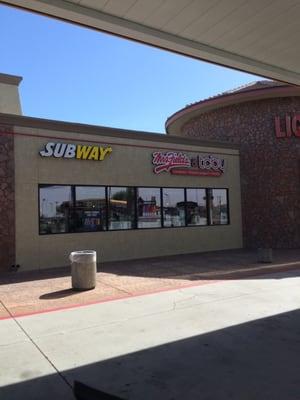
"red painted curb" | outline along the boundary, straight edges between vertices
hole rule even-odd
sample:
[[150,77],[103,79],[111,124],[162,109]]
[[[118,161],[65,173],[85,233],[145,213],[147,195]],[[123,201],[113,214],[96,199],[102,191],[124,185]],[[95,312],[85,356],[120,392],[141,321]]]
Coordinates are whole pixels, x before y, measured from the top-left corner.
[[165,288],[154,290],[150,292],[145,292],[137,294],[130,294],[118,297],[111,297],[101,300],[89,302],[82,304],[77,304],[59,307],[54,308],[50,309],[17,314],[8,316],[0,317],[0,321],[3,320],[11,319],[30,316],[35,315],[48,313],[83,307],[90,306],[90,305],[99,304],[116,301],[133,298],[136,297],[140,297],[164,292],[173,291],[186,288],[199,286],[221,282],[221,280],[211,280],[209,281],[205,281],[201,283],[198,280],[198,283],[189,284],[182,286],[178,286],[170,288]]

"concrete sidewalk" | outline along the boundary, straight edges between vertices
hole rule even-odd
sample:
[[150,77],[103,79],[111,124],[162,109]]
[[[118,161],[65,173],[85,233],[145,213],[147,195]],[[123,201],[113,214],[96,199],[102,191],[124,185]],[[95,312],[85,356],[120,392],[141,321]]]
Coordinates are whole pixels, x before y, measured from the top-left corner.
[[97,276],[97,286],[95,290],[83,292],[71,290],[70,270],[66,269],[30,272],[13,272],[0,276],[1,289],[0,296],[0,319],[59,309],[108,301],[135,296],[187,287],[211,284],[221,280],[226,280],[253,277],[268,272],[286,271],[291,269],[300,268],[300,250],[280,250],[274,252],[274,262],[270,264],[259,264],[256,260],[256,252],[241,250],[232,250],[215,252],[192,254],[148,259],[100,264]]
[[0,382],[0,398],[5,400],[26,399],[64,400],[73,399],[72,386],[75,379],[124,399],[137,400],[244,400],[295,400],[300,398],[299,378],[300,374],[300,314],[300,270],[266,275],[240,280],[236,279],[119,300],[37,315],[0,320],[0,351],[1,367]]

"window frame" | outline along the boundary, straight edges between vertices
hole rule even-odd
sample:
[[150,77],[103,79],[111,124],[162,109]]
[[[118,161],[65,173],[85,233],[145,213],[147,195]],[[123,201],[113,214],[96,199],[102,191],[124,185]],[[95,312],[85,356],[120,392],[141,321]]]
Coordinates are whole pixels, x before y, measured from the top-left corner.
[[38,184],[38,222],[39,236],[41,236],[58,235],[65,234],[74,233],[69,231],[67,232],[45,233],[42,233],[41,230],[41,225],[40,220],[41,214],[40,216],[41,202],[40,189],[54,186],[60,186],[65,187],[69,186],[71,190],[71,194],[72,198],[71,200],[73,208],[74,207],[73,188],[75,185],[69,184]]
[[[101,233],[106,232],[106,230],[100,231],[93,231],[81,232],[71,231],[67,232],[49,233],[42,233],[40,227],[40,189],[44,187],[59,186],[70,186],[71,188],[72,199],[71,199],[73,207],[75,208],[76,202],[76,187],[101,187],[105,189],[105,194],[106,202],[107,204],[107,186],[103,185],[83,184],[57,184],[53,183],[49,184],[42,183],[44,184],[38,184],[38,215],[39,235],[41,236],[67,234],[82,234],[97,233]],[[106,220],[105,225],[107,230],[107,214],[105,218]],[[106,204],[106,208],[107,210],[107,206]]]
[[186,209],[186,187],[165,187],[165,186],[160,188],[161,190],[161,197],[163,201],[163,189],[179,189],[183,190],[184,196],[183,195],[184,209],[185,214],[184,221],[184,225],[174,226],[165,226],[164,223],[164,204],[162,200],[161,207],[162,220],[163,224],[162,227],[168,229],[180,228],[184,228],[188,227],[186,223],[187,222]]
[[[185,187],[179,186],[149,186],[145,185],[141,186],[123,185],[106,185],[84,184],[74,184],[38,183],[38,226],[39,236],[59,235],[64,234],[105,234],[109,232],[129,231],[138,230],[148,230],[171,229],[180,229],[187,228],[194,229],[211,227],[216,226],[226,226],[231,225],[230,210],[229,187],[214,187],[192,186]],[[96,231],[78,232],[74,231],[51,233],[45,233],[41,232],[40,216],[40,208],[41,202],[40,189],[46,187],[50,187],[53,186],[67,186],[71,187],[72,201],[74,207],[76,203],[76,187],[97,187],[105,189],[106,219],[105,225],[106,229],[101,231]],[[133,227],[126,229],[109,229],[109,208],[108,189],[109,187],[122,188],[134,188],[134,214]],[[160,227],[143,227],[145,228],[138,227],[138,220],[137,197],[138,188],[152,189],[151,188],[160,190],[161,225]],[[185,224],[181,226],[175,226],[173,227],[165,226],[164,221],[164,212],[163,189],[182,189],[184,192],[184,198]],[[200,189],[205,190],[206,196],[206,201],[207,225],[187,225],[187,189]],[[226,207],[227,216],[227,224],[211,224],[210,212],[211,200],[210,192],[213,190],[226,190],[227,208]]]
[[[136,188],[135,186],[136,194],[136,229],[141,230],[147,229],[145,230],[152,229],[162,229],[164,228],[163,223],[163,217],[162,198],[162,187],[156,186],[137,186]],[[138,225],[139,221],[138,210],[138,200],[137,202],[138,190],[141,189],[158,189],[159,193],[160,207],[160,226],[154,227],[139,227]]]
[[[186,211],[186,227],[193,228],[205,227],[210,226],[209,219],[209,207],[208,194],[209,188],[203,187],[186,187],[185,190],[186,195],[185,199]],[[204,190],[205,192],[205,196],[206,218],[207,223],[202,225],[188,225],[187,220],[187,190]]]
[[[72,199],[74,210],[74,212],[76,212],[77,206],[77,188],[85,187],[88,188],[104,188],[105,204],[105,217],[103,225],[106,229],[93,231],[94,230],[80,232],[75,230],[70,232],[71,233],[91,233],[102,232],[106,231],[108,223],[108,219],[107,210],[108,212],[107,205],[107,193],[106,186],[102,185],[90,185],[84,184],[86,185],[75,184],[77,185],[69,185],[72,187],[71,191],[72,195]],[[100,208],[95,209],[101,213],[101,208]]]
[[[106,203],[107,207],[106,212],[107,228],[107,232],[120,231],[129,231],[136,230],[137,228],[137,207],[136,196],[137,188],[136,186],[124,185],[107,185],[105,186],[106,190]],[[110,213],[110,204],[108,196],[108,189],[110,188],[132,188],[134,193],[133,195],[134,201],[134,214],[131,228],[121,229],[122,228],[112,229],[109,228],[110,218],[109,219]]]
[[[207,206],[207,210],[208,216],[209,226],[226,226],[231,225],[230,213],[229,194],[229,188],[219,187],[211,187],[206,189],[208,202]],[[225,224],[213,224],[211,218],[210,212],[211,202],[212,201],[210,192],[213,190],[225,190],[226,192],[227,208],[226,206],[227,218],[227,223]]]

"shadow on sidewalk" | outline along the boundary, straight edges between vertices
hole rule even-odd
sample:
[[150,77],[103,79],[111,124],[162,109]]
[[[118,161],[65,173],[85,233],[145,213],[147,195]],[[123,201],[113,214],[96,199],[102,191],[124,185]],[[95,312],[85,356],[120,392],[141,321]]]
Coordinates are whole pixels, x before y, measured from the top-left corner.
[[[137,400],[245,400],[292,400],[299,399],[300,354],[300,311],[296,310],[207,333],[132,353],[59,372],[62,377],[57,374],[49,375],[5,386],[0,389],[0,397],[7,400],[14,400],[18,398],[35,399],[70,399],[72,389],[66,384],[65,379],[71,386],[76,379],[92,387],[124,399]],[[100,353],[103,345],[99,334],[99,343],[94,347],[93,358]],[[24,364],[24,374],[27,367],[34,371],[34,365]],[[141,335],[141,332],[133,332],[132,335]],[[80,363],[80,355],[75,364]],[[23,359],[18,359],[16,363],[21,363]],[[82,346],[89,346],[87,341]],[[81,353],[86,364],[86,357]],[[55,364],[55,356],[51,361]]]
[[81,293],[71,288],[69,289],[65,289],[47,293],[40,296],[39,298],[42,300],[47,300],[64,298],[66,297],[78,295]]

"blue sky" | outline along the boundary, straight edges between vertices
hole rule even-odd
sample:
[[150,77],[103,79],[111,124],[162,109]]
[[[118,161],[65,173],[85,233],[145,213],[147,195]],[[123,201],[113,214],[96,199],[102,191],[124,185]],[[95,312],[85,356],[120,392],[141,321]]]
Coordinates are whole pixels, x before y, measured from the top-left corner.
[[77,26],[12,8],[0,4],[0,72],[23,76],[23,81],[20,86],[20,91],[23,114],[30,116],[130,129],[157,132],[164,132],[164,125],[166,118],[186,105],[261,78],[251,75],[206,63]]

